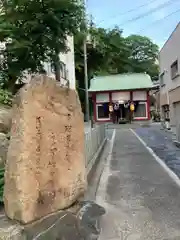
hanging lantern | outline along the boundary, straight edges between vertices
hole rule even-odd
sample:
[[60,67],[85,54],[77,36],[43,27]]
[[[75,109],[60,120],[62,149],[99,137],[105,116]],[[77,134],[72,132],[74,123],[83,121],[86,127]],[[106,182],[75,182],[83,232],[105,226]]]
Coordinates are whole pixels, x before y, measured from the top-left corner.
[[134,111],[135,109],[134,103],[131,103],[130,106],[130,111]]

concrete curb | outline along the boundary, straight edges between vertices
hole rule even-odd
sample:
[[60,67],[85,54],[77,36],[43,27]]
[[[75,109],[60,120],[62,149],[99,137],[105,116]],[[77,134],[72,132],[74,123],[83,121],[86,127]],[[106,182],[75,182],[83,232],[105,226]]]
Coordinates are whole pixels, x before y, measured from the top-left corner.
[[88,184],[91,180],[93,175],[93,173],[97,166],[99,162],[100,158],[100,156],[102,152],[103,151],[107,141],[107,139],[106,137],[95,154],[93,158],[90,162],[87,167],[87,178]]

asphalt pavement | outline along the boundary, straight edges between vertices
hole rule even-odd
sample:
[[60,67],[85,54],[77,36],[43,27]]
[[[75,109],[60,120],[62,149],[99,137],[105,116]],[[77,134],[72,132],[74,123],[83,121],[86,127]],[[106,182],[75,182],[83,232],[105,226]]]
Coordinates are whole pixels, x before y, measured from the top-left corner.
[[172,139],[172,134],[165,131],[161,129],[160,125],[152,125],[151,127],[147,128],[141,128],[143,127],[136,128],[135,132],[138,134],[155,153],[158,157],[162,159],[167,166],[180,178],[180,148],[176,147],[173,142]]
[[[112,137],[109,150],[97,192],[96,199],[97,203],[106,208],[106,215],[102,218],[101,225],[102,232],[101,233],[100,240],[180,240],[180,190],[178,186],[150,153],[137,137],[136,133],[145,140],[149,139],[147,143],[156,149],[158,144],[162,145],[163,137],[155,136],[153,128],[139,128],[134,130],[128,129],[118,129],[113,131]],[[172,151],[170,143],[165,137],[165,142]],[[154,138],[158,138],[156,145]]]

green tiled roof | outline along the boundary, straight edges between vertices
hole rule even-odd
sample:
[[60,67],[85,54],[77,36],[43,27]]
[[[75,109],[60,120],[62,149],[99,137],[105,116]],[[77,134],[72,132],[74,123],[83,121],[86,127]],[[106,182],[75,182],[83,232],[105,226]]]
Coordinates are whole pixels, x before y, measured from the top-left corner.
[[153,87],[153,84],[151,79],[149,75],[142,73],[129,73],[127,74],[121,74],[105,76],[100,76],[94,77],[91,81],[90,85],[89,92],[103,91],[122,90],[141,89],[149,89]]

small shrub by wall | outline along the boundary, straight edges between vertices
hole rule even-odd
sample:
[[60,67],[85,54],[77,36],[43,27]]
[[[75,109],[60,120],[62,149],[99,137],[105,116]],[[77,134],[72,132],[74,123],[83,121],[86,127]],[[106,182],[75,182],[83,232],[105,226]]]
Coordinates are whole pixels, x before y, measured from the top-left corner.
[[7,105],[7,106],[11,106],[12,105],[12,101],[13,97],[12,94],[8,91],[0,88],[0,104]]
[[3,198],[4,184],[4,173],[5,169],[4,168],[0,168],[0,204],[3,204]]
[[[6,122],[4,119],[4,115],[6,120],[6,115],[8,116],[10,114],[7,114],[4,113],[7,106],[7,113],[8,113],[9,110],[8,109],[11,109],[13,96],[9,91],[5,90],[0,88],[0,105],[2,109],[1,108],[0,114],[3,114],[0,116],[0,135],[1,133],[0,141],[1,139],[0,146],[0,151],[1,149],[0,158],[0,165],[5,165],[1,163],[5,161],[4,151],[5,152],[6,150],[6,144],[8,147],[8,139],[5,143],[4,139],[6,139],[6,135],[1,131],[3,128],[3,130],[5,129],[3,120]],[[0,166],[0,204],[3,204],[3,200],[4,182],[4,167]],[[7,117],[7,122],[9,122],[9,117]]]

